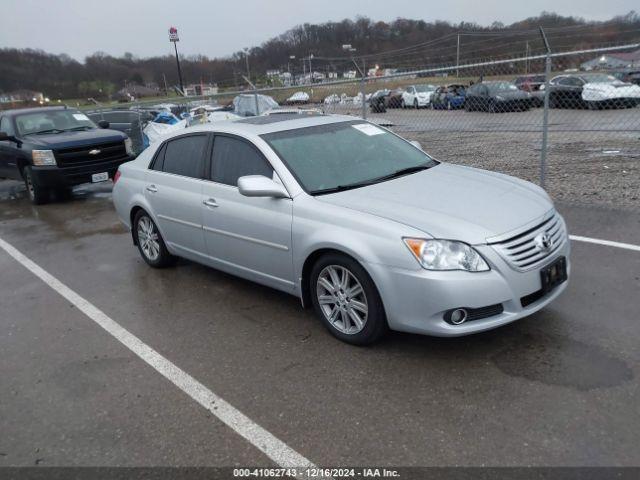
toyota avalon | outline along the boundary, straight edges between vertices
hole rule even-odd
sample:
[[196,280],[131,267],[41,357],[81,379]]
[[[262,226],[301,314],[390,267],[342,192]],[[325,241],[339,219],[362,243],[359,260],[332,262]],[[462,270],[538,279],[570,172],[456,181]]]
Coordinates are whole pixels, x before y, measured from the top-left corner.
[[198,126],[172,133],[143,152],[135,161],[122,165],[114,180],[113,202],[122,222],[131,229],[133,241],[145,262],[154,268],[170,266],[176,257],[182,257],[300,297],[303,307],[311,306],[329,331],[340,340],[355,344],[368,344],[380,338],[388,329],[440,336],[458,336],[491,329],[531,315],[557,298],[568,285],[570,247],[565,223],[544,190],[528,182],[497,173],[437,161],[416,145],[381,127],[353,117],[316,114],[251,117],[240,121]]

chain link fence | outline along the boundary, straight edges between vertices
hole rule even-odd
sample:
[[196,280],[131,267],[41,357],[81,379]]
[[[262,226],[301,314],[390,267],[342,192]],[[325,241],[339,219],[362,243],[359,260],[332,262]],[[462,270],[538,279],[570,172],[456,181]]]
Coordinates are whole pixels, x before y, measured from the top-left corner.
[[[222,107],[231,105],[237,95],[269,95],[283,108],[314,109],[329,114],[340,114],[361,117],[389,128],[403,137],[420,142],[424,150],[440,160],[493,170],[522,178],[543,185],[557,201],[632,208],[640,207],[640,91],[637,72],[630,68],[615,71],[581,70],[582,63],[609,52],[631,52],[640,49],[639,42],[622,45],[555,53],[545,52],[512,58],[427,68],[381,76],[239,92],[231,91],[207,97],[189,98],[173,101],[172,108],[177,115],[204,104]],[[126,104],[116,110],[133,112],[140,117],[129,133],[134,137],[142,132],[143,126],[157,111],[157,102]],[[106,110],[93,109],[92,117],[113,115]]]

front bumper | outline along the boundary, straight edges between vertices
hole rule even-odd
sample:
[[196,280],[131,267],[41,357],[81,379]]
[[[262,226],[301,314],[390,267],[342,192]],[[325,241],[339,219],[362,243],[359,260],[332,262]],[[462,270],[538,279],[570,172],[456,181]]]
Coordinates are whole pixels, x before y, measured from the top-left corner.
[[[491,270],[487,272],[469,272],[459,271],[437,272],[421,269],[407,270],[371,263],[366,265],[377,286],[383,301],[389,326],[393,330],[446,337],[462,336],[495,328],[533,314],[555,300],[567,287],[568,280],[540,298],[524,307],[521,302],[522,298],[541,290],[540,270],[563,255],[567,260],[567,274],[570,275],[570,241],[565,237],[563,245],[545,260],[539,268],[524,272],[515,270],[491,247],[486,245],[475,247],[490,265]],[[452,325],[444,321],[444,312],[456,308],[481,308],[501,303],[504,312],[490,317],[466,322],[460,325]]]
[[85,166],[62,167],[54,166],[32,166],[32,173],[34,180],[38,185],[47,188],[51,188],[70,187],[76,185],[87,183],[91,183],[93,174],[106,172],[112,180],[119,166],[125,162],[133,160],[134,157],[128,157],[102,163]]

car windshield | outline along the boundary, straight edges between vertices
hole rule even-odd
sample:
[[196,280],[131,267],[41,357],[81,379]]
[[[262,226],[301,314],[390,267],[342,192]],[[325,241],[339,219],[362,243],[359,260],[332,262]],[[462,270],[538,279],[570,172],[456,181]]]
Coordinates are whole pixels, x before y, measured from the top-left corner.
[[97,127],[86,115],[80,112],[72,110],[50,110],[20,114],[16,118],[17,131],[21,135],[25,135],[51,133],[59,133],[67,131],[93,129]]
[[306,191],[312,194],[330,193],[388,180],[394,177],[433,167],[439,163],[406,141],[387,131],[374,125],[360,121],[350,121],[290,130],[262,135],[263,139],[272,147]]
[[583,80],[588,83],[611,83],[616,81],[617,79],[611,75],[607,74],[592,74],[583,76]]
[[488,83],[487,86],[492,93],[498,92],[513,91],[518,90],[517,86],[510,82],[496,82],[494,83]]
[[431,85],[416,85],[415,88],[417,92],[430,92],[435,90],[435,87]]

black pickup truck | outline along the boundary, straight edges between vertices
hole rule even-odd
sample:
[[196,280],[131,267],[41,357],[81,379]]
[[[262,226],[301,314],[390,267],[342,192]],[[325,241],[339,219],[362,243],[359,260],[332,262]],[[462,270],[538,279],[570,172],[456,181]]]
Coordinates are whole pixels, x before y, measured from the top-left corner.
[[60,107],[45,107],[16,110],[0,111],[0,178],[24,180],[31,201],[36,204],[46,203],[52,191],[68,191],[75,185],[86,183],[107,181],[115,175],[119,165],[134,158],[131,141],[124,133],[108,129],[108,122],[99,122],[100,128],[83,113],[77,110],[62,106]]

